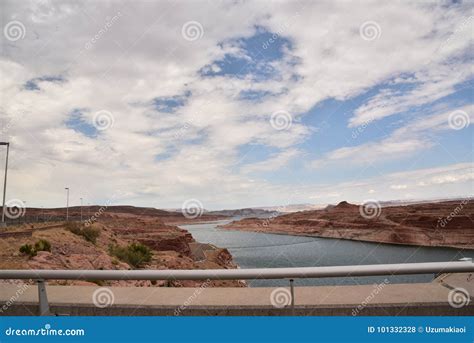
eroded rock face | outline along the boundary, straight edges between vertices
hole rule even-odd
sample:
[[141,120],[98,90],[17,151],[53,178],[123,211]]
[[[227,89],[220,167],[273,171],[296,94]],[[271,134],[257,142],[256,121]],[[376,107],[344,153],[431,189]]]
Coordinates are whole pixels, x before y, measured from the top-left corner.
[[[140,216],[132,219],[128,213],[126,217],[115,217],[92,225],[101,232],[95,244],[87,241],[81,236],[74,234],[63,226],[36,230],[30,227],[30,236],[9,237],[7,242],[0,242],[0,268],[11,268],[12,264],[17,269],[63,269],[67,270],[78,269],[121,270],[132,269],[129,265],[109,254],[109,245],[125,246],[133,242],[139,242],[149,247],[152,251],[152,260],[144,265],[142,269],[205,269],[236,268],[231,256],[227,250],[208,245],[201,249],[201,256],[196,256],[189,245],[200,246],[189,232],[172,225],[166,225],[160,220],[153,217]],[[207,287],[230,286],[239,287],[246,285],[240,281],[172,281],[174,282],[141,280],[121,281],[63,281],[50,280],[50,284],[71,285],[84,285],[88,284],[109,285],[158,287],[164,286],[175,287],[198,287],[203,285]],[[30,257],[18,252],[20,246],[24,244],[33,244],[40,239],[46,239],[51,245],[51,251],[39,251],[36,256]],[[5,267],[1,266],[1,261],[7,261]]]
[[191,235],[187,233],[183,234],[178,234],[174,237],[163,237],[162,235],[155,233],[151,233],[144,235],[139,235],[136,239],[141,243],[149,247],[154,250],[159,251],[175,251],[187,256],[191,256],[191,252],[190,248],[189,243],[194,241]]
[[321,210],[298,212],[279,216],[274,218],[260,219],[253,218],[245,219],[222,226],[227,229],[277,233],[357,240],[374,242],[404,244],[428,246],[442,246],[474,249],[474,203],[471,199],[461,201],[453,201],[412,205],[384,207],[379,210],[379,214],[371,218],[362,216],[358,205],[350,204],[344,201],[335,206],[329,206],[325,209]]

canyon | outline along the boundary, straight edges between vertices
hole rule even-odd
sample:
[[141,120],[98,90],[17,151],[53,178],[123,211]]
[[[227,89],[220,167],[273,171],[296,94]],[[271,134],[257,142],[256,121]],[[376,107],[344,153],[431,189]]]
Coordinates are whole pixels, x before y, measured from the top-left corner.
[[[129,206],[91,206],[82,208],[83,223],[80,225],[81,207],[69,207],[69,221],[65,221],[65,208],[49,209],[27,208],[24,216],[0,232],[0,269],[88,269],[111,270],[148,269],[232,269],[238,267],[229,250],[207,243],[198,242],[189,231],[176,225],[211,223],[221,223],[231,219],[230,214],[243,218],[219,225],[221,230],[236,230],[289,235],[330,238],[381,243],[421,246],[451,247],[465,249],[474,249],[474,204],[470,198],[453,201],[428,202],[402,205],[398,204],[366,209],[358,205],[343,202],[321,209],[286,213],[254,211],[250,209],[208,212],[204,211],[194,219],[179,212]],[[197,281],[59,281],[52,280],[50,284],[63,285],[85,285],[167,287],[227,287],[247,287],[246,283],[239,280]],[[136,266],[121,255],[129,247],[149,250],[149,259]],[[32,250],[36,243],[43,247],[45,241],[50,246],[28,254],[20,250],[28,245]],[[98,237],[88,237],[86,229]],[[254,216],[264,214],[259,218]]]
[[457,248],[474,249],[474,204],[472,199],[463,199],[459,200],[381,207],[367,209],[368,214],[363,215],[366,209],[358,205],[348,203],[344,201],[335,206],[328,206],[324,209],[320,210],[303,211],[265,218],[247,218],[219,226],[222,229],[252,231],[258,232],[321,237],[383,243],[428,246],[453,247]]
[[[110,207],[104,212],[97,206],[94,213],[100,213],[94,221],[81,224],[72,221],[25,223],[7,227],[0,235],[0,269],[88,269],[111,270],[146,269],[207,269],[236,268],[229,251],[212,245],[196,242],[190,233],[176,226],[175,223],[212,220],[217,216],[204,216],[194,219],[185,218],[181,213],[172,213],[165,211],[124,206]],[[219,280],[213,281],[121,281],[58,281],[52,280],[49,284],[66,285],[86,285],[95,284],[111,286],[181,287],[198,287],[205,283],[210,287],[245,287],[245,282]],[[143,263],[139,267],[130,265],[113,254],[111,247],[127,247],[131,244],[138,244],[150,250],[151,258]],[[27,245],[33,246],[40,241],[47,241],[50,245],[49,251],[39,251],[29,255],[20,252],[20,247]],[[49,218],[63,215],[64,209],[47,210]],[[97,233],[95,240],[80,234],[86,228]],[[81,216],[77,208],[70,208],[69,219]],[[36,216],[35,210],[26,209],[30,216]]]

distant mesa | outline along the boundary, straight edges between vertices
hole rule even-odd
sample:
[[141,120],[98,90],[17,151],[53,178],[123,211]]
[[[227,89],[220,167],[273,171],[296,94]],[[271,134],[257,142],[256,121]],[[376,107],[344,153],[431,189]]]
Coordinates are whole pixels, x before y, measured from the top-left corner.
[[335,208],[340,209],[346,209],[344,208],[351,209],[356,208],[359,206],[352,204],[351,204],[346,201],[341,201],[340,203],[335,206]]

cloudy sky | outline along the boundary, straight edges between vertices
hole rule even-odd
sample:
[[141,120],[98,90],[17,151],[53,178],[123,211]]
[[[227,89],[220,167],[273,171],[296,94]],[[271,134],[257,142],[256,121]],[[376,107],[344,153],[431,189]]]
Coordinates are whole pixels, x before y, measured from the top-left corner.
[[188,199],[197,199],[208,209],[347,201],[442,198],[473,195],[473,58],[474,2],[466,1],[358,1],[152,1],[41,1],[1,0],[2,25],[0,71],[1,98],[0,109],[1,141],[11,141],[8,199],[22,199],[29,206],[64,206],[66,185],[71,188],[71,203],[112,203],[178,208]]

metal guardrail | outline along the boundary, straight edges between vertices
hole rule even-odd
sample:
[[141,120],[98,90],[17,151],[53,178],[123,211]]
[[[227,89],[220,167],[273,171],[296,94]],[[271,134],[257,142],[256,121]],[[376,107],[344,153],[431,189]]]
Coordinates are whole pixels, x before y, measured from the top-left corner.
[[362,265],[284,268],[231,269],[178,270],[0,270],[0,279],[41,279],[46,280],[50,279],[67,280],[204,280],[209,279],[213,280],[266,279],[314,278],[326,277],[359,276],[414,274],[452,272],[474,272],[474,264],[471,259],[452,262],[440,262],[393,264]]
[[470,257],[453,262],[439,262],[392,264],[364,265],[315,267],[283,268],[234,269],[184,270],[0,270],[0,279],[30,279],[37,280],[38,284],[40,315],[50,315],[46,291],[46,280],[209,280],[238,280],[261,279],[289,279],[292,297],[291,303],[294,308],[294,298],[293,279],[300,278],[313,278],[359,276],[394,275],[423,274],[458,273],[474,272],[474,264]]

